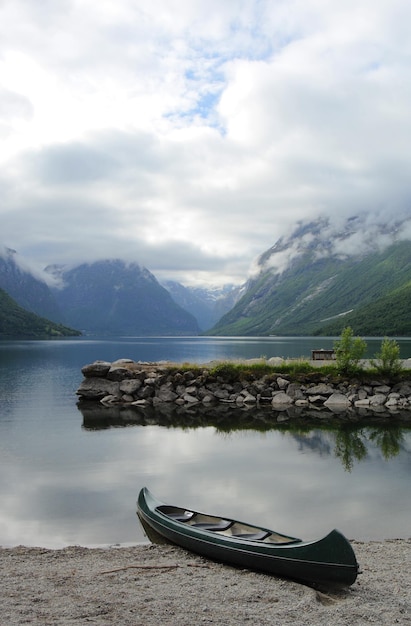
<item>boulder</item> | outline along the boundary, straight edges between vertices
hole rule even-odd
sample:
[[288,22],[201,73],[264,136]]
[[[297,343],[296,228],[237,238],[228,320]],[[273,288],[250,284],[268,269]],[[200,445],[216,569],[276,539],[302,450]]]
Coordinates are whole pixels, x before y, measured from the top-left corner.
[[277,377],[277,380],[276,380],[278,387],[280,390],[284,390],[288,387],[289,383],[289,381],[288,380],[281,377]]
[[374,394],[376,395],[370,397],[370,406],[377,407],[375,406],[380,406],[384,405],[387,400],[387,396],[384,394],[378,393],[380,394]]
[[94,398],[98,399],[103,398],[108,395],[119,396],[119,382],[107,380],[106,378],[95,377],[93,378],[85,378],[80,385],[77,391],[77,395],[88,398]]
[[374,389],[374,394],[387,394],[391,391],[391,387],[390,387],[386,385],[379,385],[381,386],[376,386]]
[[284,392],[280,392],[276,394],[273,397],[271,402],[272,406],[281,406],[288,405],[293,403],[293,399]]
[[279,366],[284,364],[284,359],[280,357],[272,357],[267,360],[267,363],[272,366]]
[[173,391],[171,383],[167,383],[163,385],[156,391],[155,397],[159,400],[165,402],[172,402],[177,399],[178,395]]
[[312,395],[310,396],[309,397],[309,403],[315,405],[324,404],[325,400],[326,400],[326,396],[320,395]]
[[218,389],[218,388],[214,390],[213,391],[214,396],[220,400],[227,400],[229,397],[229,393],[227,389]]
[[105,377],[109,371],[111,367],[111,363],[106,361],[99,360],[92,363],[86,365],[82,367],[81,371],[85,377]]
[[183,399],[186,403],[191,404],[195,404],[199,402],[198,398],[194,396],[187,393],[185,395],[184,393]]
[[122,366],[130,364],[135,364],[135,361],[131,359],[127,358],[120,358],[122,359],[118,359],[112,362],[112,366]]
[[202,403],[205,404],[210,404],[216,402],[216,400],[215,396],[211,394],[206,394],[202,399]]
[[305,395],[303,392],[299,383],[290,383],[287,388],[287,394],[295,400],[305,399]]
[[101,404],[106,405],[116,404],[120,402],[120,398],[117,396],[109,394],[109,395],[103,397],[100,401]]
[[247,393],[247,394],[243,396],[243,399],[244,403],[249,404],[257,403],[255,402],[257,401],[256,397],[251,394]]
[[368,398],[365,398],[357,400],[354,402],[354,406],[359,408],[364,407],[369,407],[370,403],[370,399]]
[[327,406],[328,408],[335,407],[349,407],[351,404],[348,398],[344,395],[340,393],[332,393],[329,397],[324,403],[324,406]]
[[119,381],[126,379],[130,379],[134,377],[134,373],[131,370],[120,365],[116,366],[111,366],[107,374],[107,378],[110,380]]
[[309,395],[330,395],[334,393],[334,388],[329,385],[325,383],[320,383],[311,387],[307,388],[306,393]]
[[120,391],[121,391],[126,394],[130,394],[132,395],[141,388],[142,384],[141,380],[137,379],[128,379],[121,381],[119,385]]

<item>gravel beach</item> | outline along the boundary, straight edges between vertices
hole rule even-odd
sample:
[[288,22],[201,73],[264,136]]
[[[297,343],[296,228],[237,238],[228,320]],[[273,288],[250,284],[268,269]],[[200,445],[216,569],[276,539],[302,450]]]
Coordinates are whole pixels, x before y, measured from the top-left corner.
[[86,624],[132,626],[159,626],[195,624],[235,625],[251,623],[255,625],[306,625],[327,626],[375,624],[411,624],[411,539],[376,542],[352,542],[362,573],[352,587],[346,590],[318,590],[290,581],[213,562],[170,545],[141,545],[130,547],[88,548],[75,546],[57,550],[24,547],[0,548],[1,585],[0,594],[0,623],[5,626],[21,624],[63,626]]

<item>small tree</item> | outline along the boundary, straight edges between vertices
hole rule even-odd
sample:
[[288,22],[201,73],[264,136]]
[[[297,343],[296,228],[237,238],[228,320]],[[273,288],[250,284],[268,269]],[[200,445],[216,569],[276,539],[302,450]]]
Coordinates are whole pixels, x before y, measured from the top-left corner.
[[389,375],[397,375],[403,367],[400,358],[400,348],[396,340],[385,337],[382,341],[380,351],[375,354],[376,361],[371,359],[372,366],[375,367],[380,374]]
[[340,339],[334,343],[334,347],[336,358],[336,363],[338,371],[343,374],[353,374],[359,370],[359,362],[364,355],[367,347],[366,342],[361,338],[357,337],[353,337],[353,329],[349,326],[343,329]]

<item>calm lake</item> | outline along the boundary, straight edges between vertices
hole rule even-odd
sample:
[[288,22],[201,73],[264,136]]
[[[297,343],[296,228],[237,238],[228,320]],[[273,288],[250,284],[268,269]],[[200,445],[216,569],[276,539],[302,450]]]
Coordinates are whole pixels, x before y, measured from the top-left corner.
[[[260,524],[306,539],[317,538],[337,526],[349,538],[363,539],[406,538],[411,535],[411,429],[397,427],[387,428],[363,426],[343,431],[317,429],[296,431],[268,426],[259,430],[240,426],[234,413],[227,427],[206,424],[183,426],[150,424],[121,426],[114,416],[90,425],[77,406],[76,390],[82,379],[81,366],[98,359],[111,361],[120,358],[148,361],[169,360],[198,363],[227,358],[282,357],[309,357],[311,349],[333,348],[333,339],[272,337],[266,338],[146,338],[124,337],[110,340],[86,338],[50,341],[0,341],[0,546],[11,546],[20,544],[53,547],[75,544],[88,545],[137,543],[147,541],[135,512],[138,492],[145,484],[157,496],[167,502]],[[411,358],[411,339],[399,339],[402,358]],[[373,357],[382,342],[378,339],[367,339],[369,355]]]

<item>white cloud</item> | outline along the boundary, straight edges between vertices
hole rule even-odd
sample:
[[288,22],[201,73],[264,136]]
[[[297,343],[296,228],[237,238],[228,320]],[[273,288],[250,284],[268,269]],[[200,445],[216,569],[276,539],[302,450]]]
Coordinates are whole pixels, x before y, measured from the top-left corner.
[[223,3],[212,0],[154,0],[137,3],[131,0],[72,0],[52,1],[6,0],[0,6],[0,218],[2,243],[44,263],[127,255],[160,275],[193,282],[196,278],[212,282],[243,281],[252,261],[300,219],[311,219],[321,214],[345,217],[366,211],[374,216],[409,212],[410,76],[411,45],[408,34],[411,6],[404,0],[331,3],[327,0],[230,0]]

